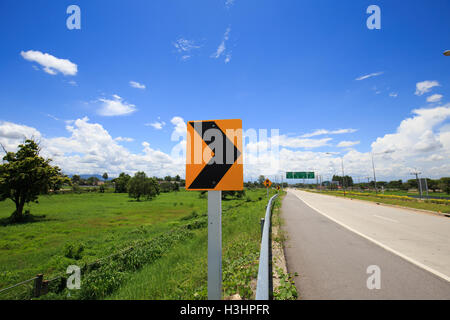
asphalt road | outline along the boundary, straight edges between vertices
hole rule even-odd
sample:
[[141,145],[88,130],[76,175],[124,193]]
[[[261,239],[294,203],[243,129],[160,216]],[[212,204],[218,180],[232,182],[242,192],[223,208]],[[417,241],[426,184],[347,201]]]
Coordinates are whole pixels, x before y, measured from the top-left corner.
[[[285,250],[288,270],[291,274],[296,272],[300,275],[294,279],[301,299],[450,299],[450,218],[443,217],[407,210],[381,206],[375,204],[290,190],[283,201],[282,212],[288,237]],[[367,289],[367,279],[373,275],[367,273],[368,266],[379,266],[381,289]]]

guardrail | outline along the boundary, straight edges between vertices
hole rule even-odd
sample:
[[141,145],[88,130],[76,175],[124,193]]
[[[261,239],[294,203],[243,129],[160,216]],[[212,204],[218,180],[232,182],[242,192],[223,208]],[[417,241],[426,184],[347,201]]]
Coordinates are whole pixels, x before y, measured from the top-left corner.
[[270,260],[269,262],[270,238],[270,229],[271,221],[272,205],[278,194],[270,199],[267,206],[262,235],[259,265],[257,281],[256,294],[256,300],[269,300],[270,295],[269,292],[270,269],[269,266]]

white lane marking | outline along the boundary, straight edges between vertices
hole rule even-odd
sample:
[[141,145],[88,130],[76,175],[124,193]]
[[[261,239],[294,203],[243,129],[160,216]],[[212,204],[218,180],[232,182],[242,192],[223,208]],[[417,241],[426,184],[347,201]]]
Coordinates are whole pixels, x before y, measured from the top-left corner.
[[383,219],[389,221],[396,223],[398,223],[398,221],[396,220],[391,219],[386,217],[375,215],[372,216]]
[[423,264],[389,247],[370,237],[365,235],[358,231],[350,227],[339,221],[324,213],[310,204],[299,196],[295,191],[294,195],[298,197],[302,201],[311,208],[324,216],[338,224],[352,232],[368,240],[390,252],[393,253],[423,269],[449,282],[450,282],[450,277]]

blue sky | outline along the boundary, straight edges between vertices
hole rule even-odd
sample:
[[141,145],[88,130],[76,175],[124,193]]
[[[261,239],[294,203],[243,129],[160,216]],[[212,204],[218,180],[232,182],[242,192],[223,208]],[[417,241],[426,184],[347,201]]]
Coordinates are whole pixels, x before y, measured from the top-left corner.
[[[98,124],[113,139],[124,137],[131,141],[113,141],[133,155],[140,155],[146,147],[165,154],[153,161],[172,162],[167,156],[175,144],[169,137],[176,128],[171,121],[176,117],[187,120],[241,118],[245,129],[279,129],[282,136],[282,156],[293,160],[284,162],[279,171],[299,170],[314,166],[320,172],[330,172],[331,163],[337,167],[340,161],[337,156],[323,156],[327,152],[339,152],[349,163],[349,173],[364,176],[370,151],[384,152],[391,147],[404,150],[410,149],[399,128],[403,120],[415,119],[422,124],[423,113],[417,114],[413,110],[435,110],[430,117],[437,120],[432,127],[425,125],[409,147],[418,149],[414,154],[399,151],[379,160],[381,175],[387,178],[406,177],[408,169],[419,168],[430,176],[450,173],[448,141],[450,58],[441,54],[450,47],[449,0],[421,1],[298,1],[202,0],[196,1],[156,0],[149,1],[2,1],[0,25],[3,45],[0,51],[0,137],[7,146],[14,144],[10,130],[29,132],[33,127],[46,141],[61,142],[64,137],[74,144],[74,150],[55,150],[57,163],[67,172],[113,170],[121,166],[108,162],[109,153],[96,154],[88,161],[95,166],[79,168],[63,156],[85,156],[81,142],[66,126],[77,126],[75,119],[85,119],[83,123]],[[67,60],[76,65],[76,71],[66,75],[60,70],[46,72],[31,51]],[[66,7],[76,3],[81,9],[81,30],[68,30]],[[381,30],[369,30],[366,25],[368,5],[377,4],[381,10]],[[247,168],[247,175],[278,174],[261,165]],[[313,148],[305,148],[301,139],[331,139]],[[108,116],[104,110],[115,106],[133,112]],[[393,159],[404,161],[404,172],[390,166]],[[418,138],[424,144],[436,142],[435,149],[415,147]],[[180,162],[174,161],[167,173],[176,172]],[[308,136],[321,128],[326,134]],[[82,139],[94,142],[97,133]],[[159,130],[148,124],[165,123]],[[130,80],[146,87],[131,87]],[[394,144],[389,134],[398,134]],[[423,83],[423,91],[416,91],[419,83]],[[165,174],[153,168],[151,174]],[[348,133],[332,133],[345,128]]]

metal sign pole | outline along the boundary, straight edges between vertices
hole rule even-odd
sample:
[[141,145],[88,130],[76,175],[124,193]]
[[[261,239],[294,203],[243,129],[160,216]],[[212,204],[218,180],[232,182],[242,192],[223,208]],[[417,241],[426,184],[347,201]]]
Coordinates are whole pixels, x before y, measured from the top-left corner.
[[222,210],[221,205],[222,191],[208,191],[208,300],[221,300],[222,296],[222,245],[221,218]]

